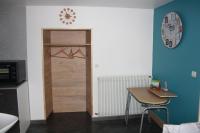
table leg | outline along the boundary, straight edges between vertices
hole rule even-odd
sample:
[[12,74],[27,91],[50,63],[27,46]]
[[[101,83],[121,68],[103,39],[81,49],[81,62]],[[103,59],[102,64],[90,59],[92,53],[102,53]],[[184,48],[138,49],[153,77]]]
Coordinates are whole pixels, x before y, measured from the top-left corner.
[[169,124],[169,111],[167,107],[165,108],[166,112],[167,124]]
[[129,114],[129,110],[131,97],[131,93],[129,92],[128,92],[126,105],[125,116],[125,121],[127,126],[128,124],[128,120]]
[[143,111],[141,120],[140,129],[139,133],[142,133],[143,121],[145,113],[148,109],[149,108],[145,108]]

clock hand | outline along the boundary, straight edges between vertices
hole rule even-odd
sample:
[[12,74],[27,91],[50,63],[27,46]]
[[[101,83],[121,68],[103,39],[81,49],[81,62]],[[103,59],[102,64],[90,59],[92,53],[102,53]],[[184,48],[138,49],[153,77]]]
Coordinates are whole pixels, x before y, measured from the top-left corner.
[[72,16],[70,14],[66,13],[65,17],[66,19],[70,19]]

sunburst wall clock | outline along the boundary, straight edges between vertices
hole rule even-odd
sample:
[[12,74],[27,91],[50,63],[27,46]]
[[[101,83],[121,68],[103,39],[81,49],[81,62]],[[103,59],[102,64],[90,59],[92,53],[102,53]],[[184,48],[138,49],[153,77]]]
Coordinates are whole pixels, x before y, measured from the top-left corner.
[[174,12],[169,12],[171,13],[166,14],[163,19],[161,30],[161,34],[163,42],[164,42],[164,46],[166,46],[168,48],[173,48],[177,47],[181,40],[183,32],[183,28],[181,19],[178,14]]
[[76,18],[76,14],[74,10],[70,8],[64,8],[64,9],[60,11],[59,15],[60,21],[64,24],[68,25],[74,23]]

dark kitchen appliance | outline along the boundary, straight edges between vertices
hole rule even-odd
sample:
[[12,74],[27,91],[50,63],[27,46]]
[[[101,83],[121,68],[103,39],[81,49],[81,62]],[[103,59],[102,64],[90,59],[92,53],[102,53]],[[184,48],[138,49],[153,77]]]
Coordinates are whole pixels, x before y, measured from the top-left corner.
[[0,60],[0,85],[17,85],[21,83],[26,80],[26,65],[25,60]]

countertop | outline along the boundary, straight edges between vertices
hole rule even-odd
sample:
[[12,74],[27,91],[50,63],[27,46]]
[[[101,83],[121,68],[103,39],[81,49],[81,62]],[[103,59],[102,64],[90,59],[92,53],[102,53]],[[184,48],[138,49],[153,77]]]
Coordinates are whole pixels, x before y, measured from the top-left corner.
[[0,90],[5,90],[16,89],[25,82],[27,81],[24,81],[18,84],[0,84]]

